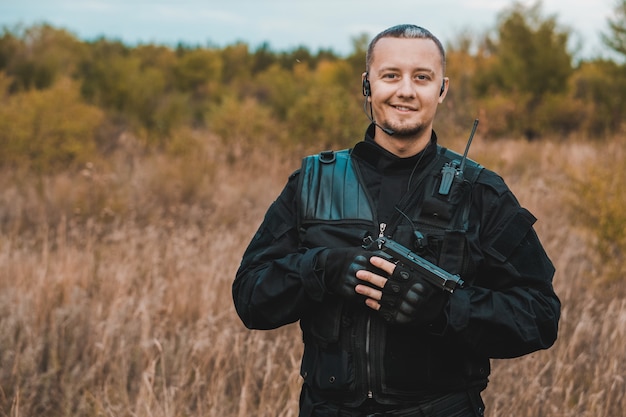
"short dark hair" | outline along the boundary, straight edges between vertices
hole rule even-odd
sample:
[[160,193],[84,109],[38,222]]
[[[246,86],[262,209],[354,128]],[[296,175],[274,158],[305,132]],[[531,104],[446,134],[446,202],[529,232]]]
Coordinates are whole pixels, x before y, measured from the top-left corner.
[[369,45],[366,56],[366,72],[369,72],[370,66],[373,59],[373,51],[376,44],[380,39],[387,37],[417,39],[429,39],[433,41],[439,49],[441,56],[441,61],[444,75],[446,67],[445,50],[439,39],[426,29],[417,25],[407,24],[401,24],[389,28],[381,32],[372,39]]

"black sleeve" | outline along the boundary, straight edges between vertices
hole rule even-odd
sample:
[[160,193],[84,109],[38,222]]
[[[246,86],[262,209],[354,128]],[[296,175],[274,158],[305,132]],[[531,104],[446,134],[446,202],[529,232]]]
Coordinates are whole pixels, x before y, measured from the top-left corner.
[[521,206],[501,178],[487,171],[476,186],[473,203],[474,220],[478,225],[478,241],[472,251],[479,265],[471,286],[455,291],[450,300],[448,322],[449,326],[475,351],[493,358],[507,358],[520,356],[537,350],[549,348],[556,341],[560,311],[560,302],[554,291],[552,283],[555,270],[532,226],[536,220],[532,214]]
[[297,187],[298,172],[291,177],[280,195],[269,208],[262,223],[246,250],[232,286],[233,299],[238,314],[243,322],[248,328],[261,329],[271,329],[299,320],[310,304],[312,300],[320,300],[324,292],[322,281],[315,269],[316,256],[320,249],[305,250],[299,247],[297,226],[295,194]]

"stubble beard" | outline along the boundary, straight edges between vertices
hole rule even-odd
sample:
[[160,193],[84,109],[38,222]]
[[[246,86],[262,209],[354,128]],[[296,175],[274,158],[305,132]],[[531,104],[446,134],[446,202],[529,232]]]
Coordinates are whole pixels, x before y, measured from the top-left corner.
[[403,139],[411,139],[416,137],[420,137],[423,132],[424,132],[426,127],[423,123],[418,123],[411,126],[402,126],[396,127],[386,124],[385,128],[393,130],[394,134],[393,135],[394,138]]

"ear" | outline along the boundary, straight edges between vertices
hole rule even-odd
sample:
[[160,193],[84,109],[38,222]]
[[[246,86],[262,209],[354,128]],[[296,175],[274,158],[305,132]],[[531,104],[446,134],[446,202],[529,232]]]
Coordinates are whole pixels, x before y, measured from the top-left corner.
[[444,76],[440,92],[438,102],[441,103],[443,102],[447,94],[449,87],[449,78]]
[[369,81],[367,72],[362,73],[362,92],[364,96],[369,98],[371,94],[370,82]]

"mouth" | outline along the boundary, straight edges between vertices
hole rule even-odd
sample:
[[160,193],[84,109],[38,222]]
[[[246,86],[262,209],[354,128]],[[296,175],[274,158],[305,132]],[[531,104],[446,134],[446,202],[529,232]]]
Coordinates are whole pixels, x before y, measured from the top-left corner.
[[411,107],[399,105],[392,105],[392,107],[401,112],[410,112],[415,111],[417,110]]

